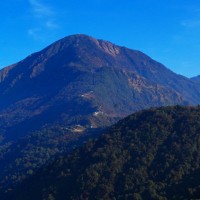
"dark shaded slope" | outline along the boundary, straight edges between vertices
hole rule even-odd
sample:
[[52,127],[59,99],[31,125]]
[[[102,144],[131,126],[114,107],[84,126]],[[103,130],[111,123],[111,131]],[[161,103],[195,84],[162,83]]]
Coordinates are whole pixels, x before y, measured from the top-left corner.
[[200,189],[200,181],[199,177],[200,163],[200,107],[184,107],[176,106],[143,111],[132,115],[121,121],[114,126],[105,134],[98,139],[87,142],[83,148],[75,151],[70,155],[59,159],[47,167],[41,170],[35,175],[23,183],[8,199],[23,200],[28,199],[54,199],[58,200],[65,199],[171,199],[199,199]]

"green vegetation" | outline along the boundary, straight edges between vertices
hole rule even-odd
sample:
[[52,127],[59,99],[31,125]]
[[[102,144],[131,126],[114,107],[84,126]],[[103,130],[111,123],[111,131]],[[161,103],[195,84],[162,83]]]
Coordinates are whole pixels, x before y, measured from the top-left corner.
[[96,137],[101,131],[101,129],[91,129],[83,130],[83,132],[77,132],[76,129],[78,127],[67,127],[59,125],[55,126],[44,128],[40,131],[35,132],[16,143],[8,143],[0,147],[0,193],[3,191],[10,190],[16,185],[21,182],[28,177],[33,174],[40,168],[52,162],[56,158],[71,151],[79,146],[88,138]]
[[115,200],[126,199],[157,199],[161,200],[172,199],[200,199],[200,107],[186,107],[176,106],[171,107],[152,109],[139,112],[130,116],[113,126],[104,134],[99,138],[88,141],[84,146],[76,150],[71,154],[58,159],[50,165],[45,167],[21,184],[15,191],[8,195],[7,199],[22,200],[51,200],[78,199],[82,200],[91,199],[111,199]]

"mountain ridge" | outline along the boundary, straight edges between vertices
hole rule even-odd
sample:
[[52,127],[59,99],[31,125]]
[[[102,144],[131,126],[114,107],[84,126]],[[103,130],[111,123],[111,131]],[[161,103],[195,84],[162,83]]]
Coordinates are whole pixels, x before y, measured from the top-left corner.
[[196,82],[200,82],[200,75],[194,77],[192,77],[191,80]]

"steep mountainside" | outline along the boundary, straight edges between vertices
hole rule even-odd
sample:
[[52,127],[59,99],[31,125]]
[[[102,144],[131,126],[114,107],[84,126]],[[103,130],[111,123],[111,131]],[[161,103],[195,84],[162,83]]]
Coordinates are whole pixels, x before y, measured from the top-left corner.
[[5,199],[14,200],[32,200],[48,200],[53,199],[57,200],[70,199],[93,199],[91,200],[100,199],[164,199],[200,199],[200,193],[200,107],[185,107],[177,106],[175,107],[170,107],[154,109],[139,112],[128,117],[111,127],[109,131],[96,140],[89,141],[81,148],[76,150],[70,155],[60,158],[50,165],[44,168],[27,180]]
[[109,42],[98,40],[85,35],[73,35],[60,40],[41,51],[30,56],[18,63],[5,68],[0,71],[0,132],[2,141],[17,140],[31,131],[37,130],[46,124],[59,123],[66,125],[82,125],[88,127],[99,127],[108,125],[135,111],[154,106],[181,104],[196,104],[200,102],[200,86],[188,79],[172,72],[162,65],[140,52],[117,46]]

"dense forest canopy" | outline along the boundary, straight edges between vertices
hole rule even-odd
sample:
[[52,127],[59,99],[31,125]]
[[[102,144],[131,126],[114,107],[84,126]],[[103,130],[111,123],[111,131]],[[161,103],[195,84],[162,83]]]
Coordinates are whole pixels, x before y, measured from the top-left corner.
[[145,110],[129,116],[110,128],[108,131],[97,139],[90,140],[82,147],[74,151],[69,155],[63,156],[44,168],[28,179],[8,195],[7,199],[24,200],[36,200],[49,200],[78,199],[82,200],[91,199],[158,199],[162,200],[171,199],[196,199],[200,198],[200,107],[186,107],[176,106]]

